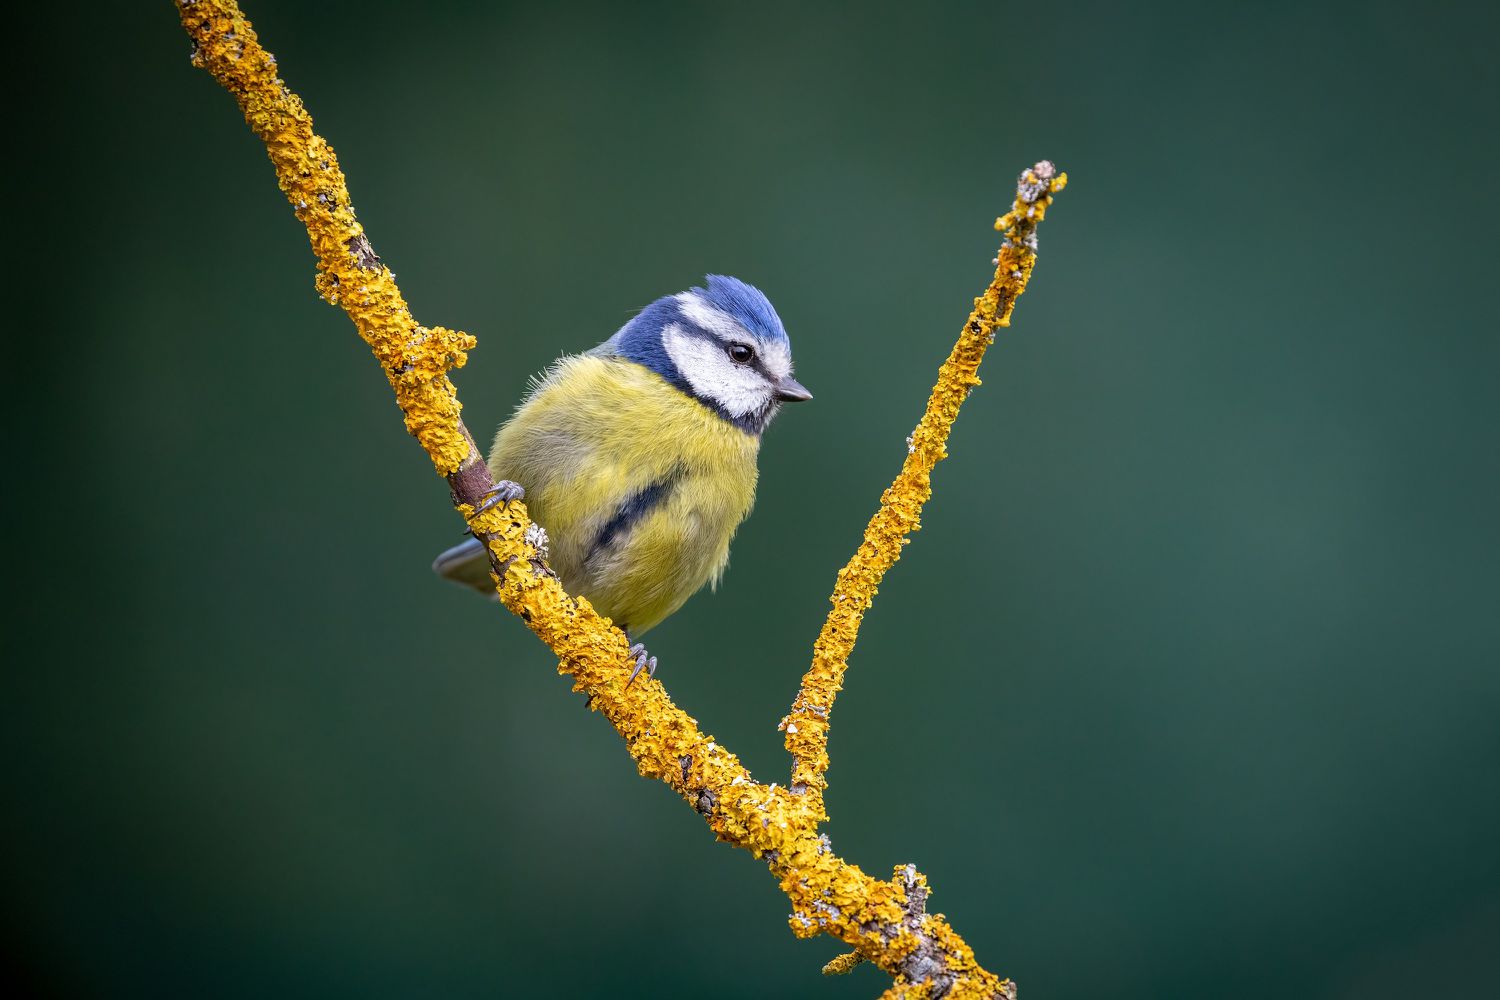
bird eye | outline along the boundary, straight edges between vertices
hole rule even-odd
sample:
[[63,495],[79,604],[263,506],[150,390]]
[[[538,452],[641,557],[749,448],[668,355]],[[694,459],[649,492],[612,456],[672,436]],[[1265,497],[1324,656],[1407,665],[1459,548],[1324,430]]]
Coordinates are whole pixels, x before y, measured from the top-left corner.
[[729,344],[727,350],[729,355],[732,360],[739,364],[747,364],[754,358],[754,351],[750,346],[740,343]]

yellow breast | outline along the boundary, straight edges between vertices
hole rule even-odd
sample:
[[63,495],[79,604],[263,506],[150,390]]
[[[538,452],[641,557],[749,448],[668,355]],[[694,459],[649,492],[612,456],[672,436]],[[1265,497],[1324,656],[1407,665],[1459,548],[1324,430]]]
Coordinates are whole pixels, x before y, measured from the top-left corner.
[[638,637],[666,617],[709,580],[716,582],[727,564],[730,540],[753,505],[759,437],[735,427],[643,366],[618,359],[584,355],[565,358],[552,368],[496,437],[489,463],[493,476],[522,484],[531,516],[549,532],[552,564],[569,593],[585,595],[595,608]]

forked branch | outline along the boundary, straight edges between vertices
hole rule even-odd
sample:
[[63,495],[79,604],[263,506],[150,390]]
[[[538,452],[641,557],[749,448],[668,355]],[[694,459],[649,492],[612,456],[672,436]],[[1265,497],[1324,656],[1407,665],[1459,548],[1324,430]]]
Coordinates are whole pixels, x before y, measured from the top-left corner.
[[791,928],[799,937],[830,933],[895,978],[887,997],[1014,997],[1014,985],[979,967],[971,951],[941,915],[926,913],[927,885],[912,865],[898,866],[889,881],[873,877],[839,858],[821,833],[828,716],[863,616],[885,571],[894,563],[926,500],[932,467],[943,455],[944,441],[996,327],[1004,326],[1034,262],[1035,226],[1066,179],[1045,162],[1023,173],[1014,209],[996,223],[1006,233],[993,282],[981,297],[940,375],[900,476],[886,493],[858,554],[840,574],[832,610],[785,728],[795,764],[790,787],[757,783],[734,755],[704,734],[655,679],[626,686],[631,664],[624,635],[583,599],[567,595],[549,569],[522,502],[475,513],[493,483],[475,441],[460,418],[460,404],[447,372],[462,365],[475,338],[442,327],[421,327],[359,224],[334,152],[314,131],[311,118],[233,0],[178,0],[181,21],[193,43],[193,60],[235,97],[248,123],[265,144],[280,186],[306,228],[318,263],[317,290],[349,315],[389,379],[408,428],[447,479],[455,506],[488,547],[500,600],[559,655],[559,669],[624,738],[641,774],[667,783],[701,815],[718,837],[765,860],[792,904]]

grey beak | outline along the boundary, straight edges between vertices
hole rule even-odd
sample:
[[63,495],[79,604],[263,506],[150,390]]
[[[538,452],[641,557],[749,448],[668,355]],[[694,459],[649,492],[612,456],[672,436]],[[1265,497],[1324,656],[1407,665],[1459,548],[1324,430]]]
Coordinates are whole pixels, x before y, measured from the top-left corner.
[[776,395],[778,400],[788,402],[806,401],[813,398],[812,393],[805,387],[789,375],[776,382]]

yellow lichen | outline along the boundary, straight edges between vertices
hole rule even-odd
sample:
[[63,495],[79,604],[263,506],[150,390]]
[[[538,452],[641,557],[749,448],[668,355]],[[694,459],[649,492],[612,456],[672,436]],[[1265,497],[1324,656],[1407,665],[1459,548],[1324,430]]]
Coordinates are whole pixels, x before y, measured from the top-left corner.
[[864,956],[857,951],[843,954],[825,964],[822,969],[822,975],[845,975],[864,961]]
[[463,365],[475,342],[470,335],[441,328],[425,328],[416,323],[389,270],[379,261],[355,216],[344,177],[332,148],[314,132],[311,115],[278,75],[275,58],[260,46],[252,28],[234,3],[179,1],[180,18],[193,42],[192,64],[208,70],[236,98],[247,122],[265,145],[280,187],[307,229],[318,264],[317,290],[328,302],[341,306],[375,354],[394,389],[409,432],[419,440],[441,473],[454,472],[469,454],[469,442],[458,431],[460,404],[446,372]]
[[305,226],[318,261],[318,292],[345,310],[384,368],[410,431],[454,488],[458,510],[489,549],[499,597],[559,656],[559,669],[624,738],[641,774],[668,784],[701,814],[717,837],[764,859],[792,904],[791,928],[800,938],[829,933],[895,978],[887,997],[1014,997],[1014,987],[978,966],[970,948],[940,915],[925,913],[926,883],[911,865],[899,867],[891,880],[878,879],[839,858],[820,832],[827,759],[827,719],[861,623],[883,575],[897,559],[930,493],[929,479],[962,400],[978,381],[976,371],[995,328],[1005,325],[1034,263],[1034,227],[1066,179],[1042,163],[1022,175],[1014,208],[996,224],[1007,232],[993,282],[981,297],[941,373],[910,444],[908,459],[866,530],[864,543],[839,576],[830,612],[792,712],[783,723],[795,762],[790,787],[757,782],[735,756],[706,735],[654,679],[628,685],[627,638],[584,599],[566,594],[529,538],[525,503],[516,502],[477,513],[459,491],[473,492],[472,473],[488,478],[446,373],[462,364],[475,342],[468,334],[416,324],[388,268],[379,261],[356,218],[333,150],[315,132],[301,100],[286,87],[237,5],[229,0],[179,0],[180,18],[194,44],[193,60],[233,94],[275,165],[278,182]]
[[782,722],[787,750],[793,755],[792,786],[805,790],[805,805],[819,823],[826,818],[822,799],[828,766],[827,743],[830,714],[866,610],[871,606],[882,578],[897,560],[909,535],[919,529],[921,509],[931,494],[930,475],[937,462],[946,457],[946,440],[963,401],[980,382],[976,373],[997,328],[1008,326],[1015,303],[1025,288],[1035,261],[1035,230],[1054,194],[1066,187],[1067,174],[1057,174],[1051,163],[1044,161],[1021,173],[1013,209],[994,224],[1005,236],[993,278],[985,292],[974,300],[974,307],[931,392],[925,412],[908,441],[908,455],[898,476],[882,496],[880,507],[867,526],[861,546],[837,576],[830,611],[814,647],[813,659],[789,714]]

